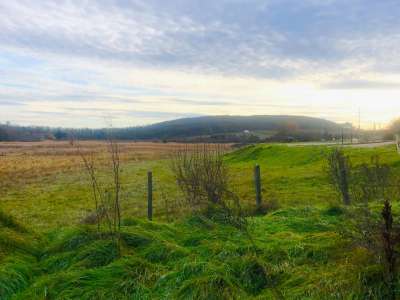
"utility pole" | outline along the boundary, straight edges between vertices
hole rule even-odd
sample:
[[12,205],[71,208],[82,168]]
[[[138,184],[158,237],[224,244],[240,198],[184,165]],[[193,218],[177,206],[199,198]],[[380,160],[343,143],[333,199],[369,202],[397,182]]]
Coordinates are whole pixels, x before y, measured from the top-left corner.
[[147,182],[147,191],[148,209],[148,220],[150,220],[151,222],[153,215],[153,179],[152,172],[150,171],[148,171],[147,176],[148,181]]
[[353,125],[351,122],[350,129],[350,143],[353,144]]
[[344,142],[344,130],[342,125],[341,132],[341,143],[343,146]]
[[255,183],[256,199],[256,204],[258,210],[261,206],[262,199],[261,190],[261,177],[260,166],[257,164],[254,169],[254,179]]
[[358,111],[358,143],[360,143],[361,137],[361,108],[359,108]]

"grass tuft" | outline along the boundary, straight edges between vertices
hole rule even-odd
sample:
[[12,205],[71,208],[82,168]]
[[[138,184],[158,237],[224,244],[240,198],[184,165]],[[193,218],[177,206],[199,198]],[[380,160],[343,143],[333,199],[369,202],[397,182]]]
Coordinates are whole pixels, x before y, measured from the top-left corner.
[[29,286],[29,285],[38,271],[35,268],[35,262],[34,258],[30,257],[8,257],[0,266],[0,299],[5,300],[10,299],[13,295]]
[[262,262],[254,256],[246,256],[244,257],[239,257],[230,263],[232,270],[233,276],[241,287],[248,293],[252,295],[257,295],[265,288],[269,285],[269,286],[273,286],[272,279],[268,278],[266,267],[263,262]]
[[19,223],[11,216],[5,213],[1,210],[0,211],[0,225],[16,231],[18,232],[25,233],[27,232],[26,228]]

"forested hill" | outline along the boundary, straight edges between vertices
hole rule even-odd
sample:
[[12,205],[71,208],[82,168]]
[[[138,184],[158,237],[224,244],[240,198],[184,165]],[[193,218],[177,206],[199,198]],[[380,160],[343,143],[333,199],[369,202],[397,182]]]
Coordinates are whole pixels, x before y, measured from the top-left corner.
[[33,127],[25,127],[6,125],[0,125],[0,140],[6,141],[55,139],[62,140],[68,139],[72,137],[79,139],[95,139],[99,140],[106,139],[111,132],[113,137],[123,140],[168,140],[211,141],[239,141],[244,139],[248,139],[252,140],[274,138],[280,139],[291,138],[298,140],[302,140],[319,139],[329,135],[336,135],[341,126],[333,122],[318,118],[299,116],[290,116],[276,115],[274,116],[261,115],[257,116],[210,116],[180,119],[158,123],[141,127],[114,128],[110,131],[109,129],[76,129]]
[[181,137],[196,136],[226,133],[242,132],[246,130],[251,131],[255,131],[270,130],[274,131],[285,130],[309,130],[334,129],[339,127],[336,123],[322,119],[300,116],[287,116],[277,115],[273,116],[261,115],[256,116],[211,116],[180,119],[159,123],[141,128],[140,133],[146,135],[152,135],[155,137],[165,136],[170,137]]

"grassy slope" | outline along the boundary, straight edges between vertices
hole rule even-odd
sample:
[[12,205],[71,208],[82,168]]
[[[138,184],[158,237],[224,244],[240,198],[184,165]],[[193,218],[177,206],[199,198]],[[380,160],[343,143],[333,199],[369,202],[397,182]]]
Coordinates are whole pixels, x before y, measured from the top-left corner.
[[[137,219],[126,219],[123,228],[121,257],[118,257],[116,245],[109,239],[98,234],[90,227],[64,227],[38,236],[3,215],[0,219],[0,299],[168,299],[172,298],[191,299],[251,298],[264,299],[318,299],[365,298],[366,291],[361,282],[375,282],[376,269],[367,254],[360,250],[350,249],[350,245],[336,233],[345,225],[345,211],[329,207],[325,200],[333,201],[333,194],[326,183],[321,170],[326,148],[320,147],[291,148],[284,146],[257,146],[240,150],[226,157],[235,172],[236,189],[252,202],[250,177],[253,164],[260,163],[263,170],[266,194],[278,198],[283,208],[265,216],[249,218],[250,230],[254,245],[245,234],[233,228],[195,217],[170,224],[151,223]],[[379,153],[384,161],[398,168],[398,154],[391,147],[375,149],[347,149],[355,164],[368,161],[370,156]],[[160,173],[165,162],[154,162],[154,167],[159,169]],[[133,173],[145,170],[142,170],[128,170]]]
[[96,233],[93,228],[84,227],[64,228],[47,234],[48,241],[39,256],[10,254],[3,263],[0,273],[0,287],[8,288],[8,293],[3,294],[4,299],[191,299],[279,299],[281,295],[286,299],[338,299],[354,297],[363,299],[365,294],[360,278],[372,278],[377,274],[368,270],[373,266],[366,253],[359,250],[351,250],[348,243],[340,238],[336,232],[345,219],[340,209],[323,209],[305,208],[279,210],[267,216],[250,219],[250,230],[254,245],[245,234],[233,228],[196,217],[173,224],[152,223],[135,219],[126,220],[122,230],[122,256],[118,257],[116,244],[106,237]]
[[[282,295],[290,299],[309,297],[320,298],[347,296],[358,290],[358,267],[368,259],[358,253],[343,251],[346,245],[334,231],[342,221],[341,211],[305,208],[281,210],[264,217],[253,218],[250,222],[250,231],[254,239],[254,246],[245,234],[233,228],[196,217],[174,224],[151,223],[134,219],[127,220],[122,231],[122,256],[118,257],[116,244],[109,239],[96,233],[92,227],[66,228],[48,233],[49,242],[37,261],[27,258],[25,264],[5,266],[9,271],[23,278],[26,271],[18,268],[23,265],[33,271],[27,279],[12,286],[14,299],[169,299],[174,298],[187,299],[274,298]],[[0,276],[0,287],[10,284]]]
[[7,299],[16,292],[25,288],[30,284],[34,276],[38,274],[37,271],[36,264],[41,253],[40,249],[43,244],[43,240],[38,236],[21,225],[8,215],[0,211],[0,299]]
[[[277,199],[282,207],[288,207],[309,205],[313,206],[335,202],[336,198],[334,192],[328,183],[324,171],[325,157],[331,148],[324,146],[315,146],[293,147],[274,145],[265,145],[263,146],[253,146],[241,149],[229,155],[227,159],[234,171],[235,187],[240,196],[248,202],[252,203],[254,198],[252,175],[253,170],[252,167],[256,164],[261,165],[264,194],[266,198],[273,198]],[[345,148],[345,152],[350,156],[353,165],[358,165],[362,163],[369,163],[372,156],[379,155],[382,162],[387,163],[396,168],[400,168],[400,158],[395,149],[395,145],[386,147],[372,148]]]

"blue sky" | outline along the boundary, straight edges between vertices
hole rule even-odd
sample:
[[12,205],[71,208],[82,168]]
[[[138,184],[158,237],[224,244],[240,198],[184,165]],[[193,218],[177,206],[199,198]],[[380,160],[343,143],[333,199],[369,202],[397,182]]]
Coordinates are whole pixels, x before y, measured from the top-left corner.
[[360,107],[363,127],[371,127],[374,121],[385,125],[400,114],[400,2],[387,0],[301,0],[198,0],[112,0],[49,1],[0,1],[0,122],[10,121],[17,124],[77,127],[102,127],[112,122],[114,126],[140,125],[177,118],[204,115],[298,114],[322,117],[341,122],[357,122]]

